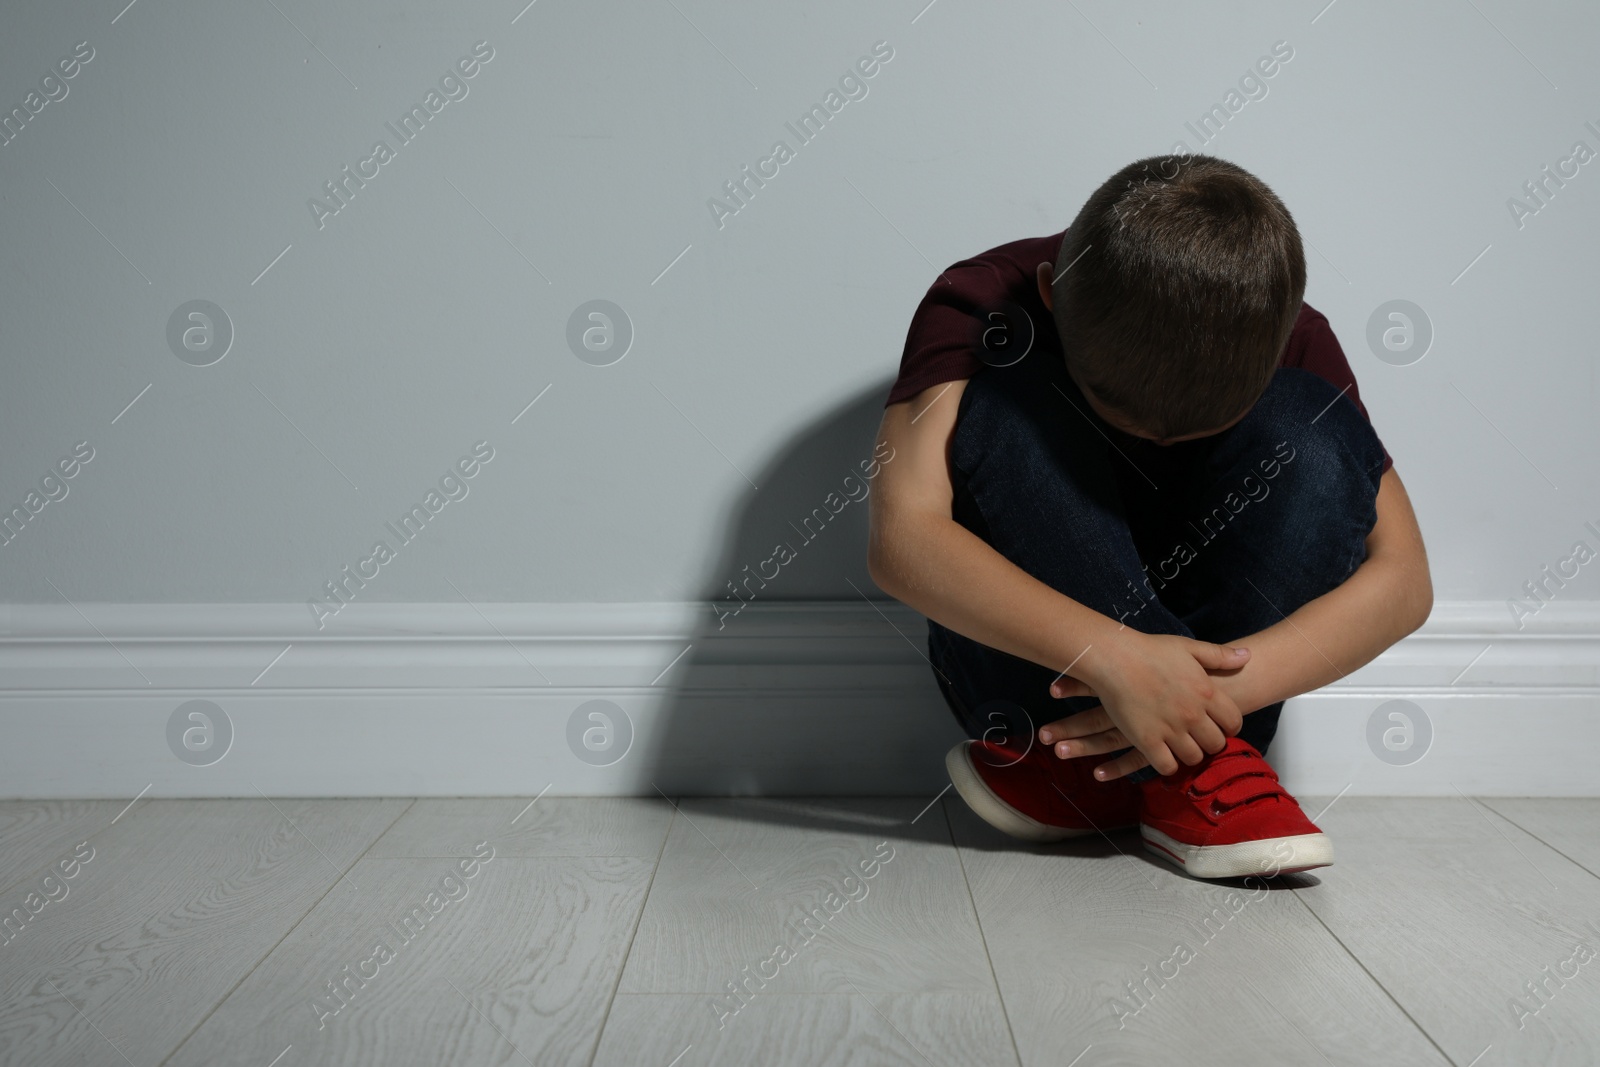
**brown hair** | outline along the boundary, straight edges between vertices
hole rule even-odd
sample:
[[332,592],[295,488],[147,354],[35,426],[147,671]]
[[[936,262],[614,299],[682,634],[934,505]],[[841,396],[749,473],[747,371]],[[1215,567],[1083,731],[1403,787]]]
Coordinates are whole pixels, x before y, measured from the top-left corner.
[[1052,291],[1054,312],[1069,370],[1103,405],[1160,439],[1215,430],[1249,409],[1261,396],[1275,371],[1300,308],[1305,284],[1304,254],[1297,228],[1287,208],[1264,183],[1238,166],[1211,156],[1149,157],[1124,167],[1091,194],[1062,239]]

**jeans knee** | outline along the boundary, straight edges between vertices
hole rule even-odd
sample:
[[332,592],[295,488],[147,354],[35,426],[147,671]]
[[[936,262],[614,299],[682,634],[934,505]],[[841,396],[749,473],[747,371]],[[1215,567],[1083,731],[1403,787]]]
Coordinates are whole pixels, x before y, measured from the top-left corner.
[[951,442],[952,459],[959,459],[963,451],[970,451],[976,442],[985,442],[992,439],[994,433],[1009,426],[1011,420],[1005,418],[1006,396],[986,376],[981,373],[968,380],[961,396]]
[[1385,454],[1372,426],[1350,398],[1320,376],[1295,368],[1280,369],[1247,420],[1253,421],[1252,434],[1273,457],[1265,465],[1294,465],[1298,482],[1305,486],[1356,488],[1366,485],[1375,493]]
[[1037,397],[1029,397],[1005,371],[988,370],[977,374],[968,381],[962,395],[950,447],[950,460],[959,470],[970,473],[985,465],[1024,467],[1036,464],[1051,451],[1057,432],[1065,428],[1063,413],[1070,414],[1064,402],[1055,411],[1037,403]]

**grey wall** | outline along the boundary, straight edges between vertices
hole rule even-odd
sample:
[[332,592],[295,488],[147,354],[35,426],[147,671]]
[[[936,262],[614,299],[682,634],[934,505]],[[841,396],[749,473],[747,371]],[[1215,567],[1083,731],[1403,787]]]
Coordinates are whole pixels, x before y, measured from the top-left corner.
[[[0,37],[0,109],[13,109],[83,40],[95,54],[0,152],[0,505],[13,506],[82,440],[95,456],[0,554],[0,596],[9,601],[303,601],[358,558],[476,442],[488,440],[495,456],[361,594],[375,600],[633,601],[690,599],[712,592],[781,526],[809,511],[868,448],[914,304],[944,265],[1005,240],[1059,230],[1095,185],[1127,160],[1200,141],[1186,128],[1280,40],[1294,56],[1204,149],[1252,168],[1285,197],[1311,247],[1308,300],[1330,316],[1423,519],[1441,598],[1505,600],[1599,521],[1592,306],[1600,162],[1581,167],[1535,216],[1515,220],[1506,201],[1581,140],[1600,151],[1594,5],[1461,3],[1017,3],[739,5],[693,0],[580,3],[498,3],[321,5],[295,0],[245,4],[8,4]],[[720,230],[705,202],[776,140],[879,40],[894,50],[868,87]],[[318,226],[306,202],[370,147],[479,40],[494,57],[338,214]],[[784,572],[773,596],[855,596],[864,507],[852,505],[833,536]],[[637,335],[620,363],[591,367],[568,350],[568,316],[592,298],[620,304]],[[1395,298],[1420,305],[1436,333],[1425,359],[1403,367],[1380,361],[1364,337],[1373,310]],[[175,309],[200,298],[223,308],[236,333],[225,359],[201,368],[175,357],[165,335]],[[1585,571],[1562,595],[1593,598],[1600,587]]]

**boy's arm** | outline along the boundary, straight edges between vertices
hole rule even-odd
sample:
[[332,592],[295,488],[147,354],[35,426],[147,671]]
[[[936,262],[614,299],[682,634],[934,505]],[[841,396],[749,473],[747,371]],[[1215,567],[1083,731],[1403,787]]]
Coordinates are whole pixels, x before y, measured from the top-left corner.
[[[1397,472],[1392,468],[1383,475],[1376,500],[1377,519],[1366,541],[1367,558],[1342,585],[1296,610],[1271,627],[1239,640],[1252,651],[1246,666],[1217,681],[1245,713],[1328,684],[1361,667],[1422,624],[1431,610],[1433,594],[1424,545],[1410,501]],[[1128,746],[1102,709],[1094,709],[1048,725],[1042,732],[1051,742],[1074,737],[1066,751],[1073,756],[1111,752]],[[1138,753],[1131,752],[1107,765],[1115,776],[1128,773],[1145,763]],[[1052,686],[1055,696],[1081,695],[1085,689],[1069,684]],[[1247,589],[1238,595],[1260,595]]]
[[1433,594],[1425,547],[1409,498],[1395,468],[1383,474],[1376,500],[1377,520],[1366,541],[1367,558],[1342,585],[1296,610],[1280,622],[1246,639],[1253,652],[1251,663],[1223,684],[1246,712],[1325,686],[1361,667],[1422,625],[1432,610]]
[[952,518],[952,491],[947,454],[965,381],[932,386],[911,400],[887,407],[879,435],[892,448],[891,459],[884,462],[870,501],[869,572],[881,589],[937,622],[976,641],[1081,680],[1099,693],[1114,722],[1158,771],[1172,774],[1181,762],[1192,765],[1221,748],[1242,721],[1238,707],[1206,669],[1236,668],[1248,660],[1246,652],[1183,638],[1140,634],[1069,598],[1027,574]]

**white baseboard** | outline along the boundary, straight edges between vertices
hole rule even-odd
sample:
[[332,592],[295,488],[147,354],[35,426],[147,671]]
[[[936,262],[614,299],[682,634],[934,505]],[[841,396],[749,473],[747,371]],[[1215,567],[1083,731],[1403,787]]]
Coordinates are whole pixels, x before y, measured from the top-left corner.
[[[0,613],[0,796],[19,797],[236,796],[506,795],[701,794],[937,794],[946,784],[941,755],[960,735],[931,679],[922,617],[894,603],[753,603],[721,629],[707,604],[355,604],[317,631],[304,605],[9,605]],[[1520,632],[1501,602],[1441,603],[1425,628],[1339,684],[1290,702],[1271,756],[1292,789],[1303,794],[1596,795],[1600,784],[1592,754],[1600,747],[1600,602],[1551,603]],[[635,733],[627,755],[603,768],[580,761],[568,743],[568,721],[579,704],[609,700],[626,712]],[[167,722],[178,705],[197,699],[215,703],[233,724],[227,755],[206,767],[187,764],[168,746]],[[1401,767],[1380,760],[1368,743],[1368,718],[1392,699],[1413,701],[1432,723],[1432,742],[1422,759]]]

